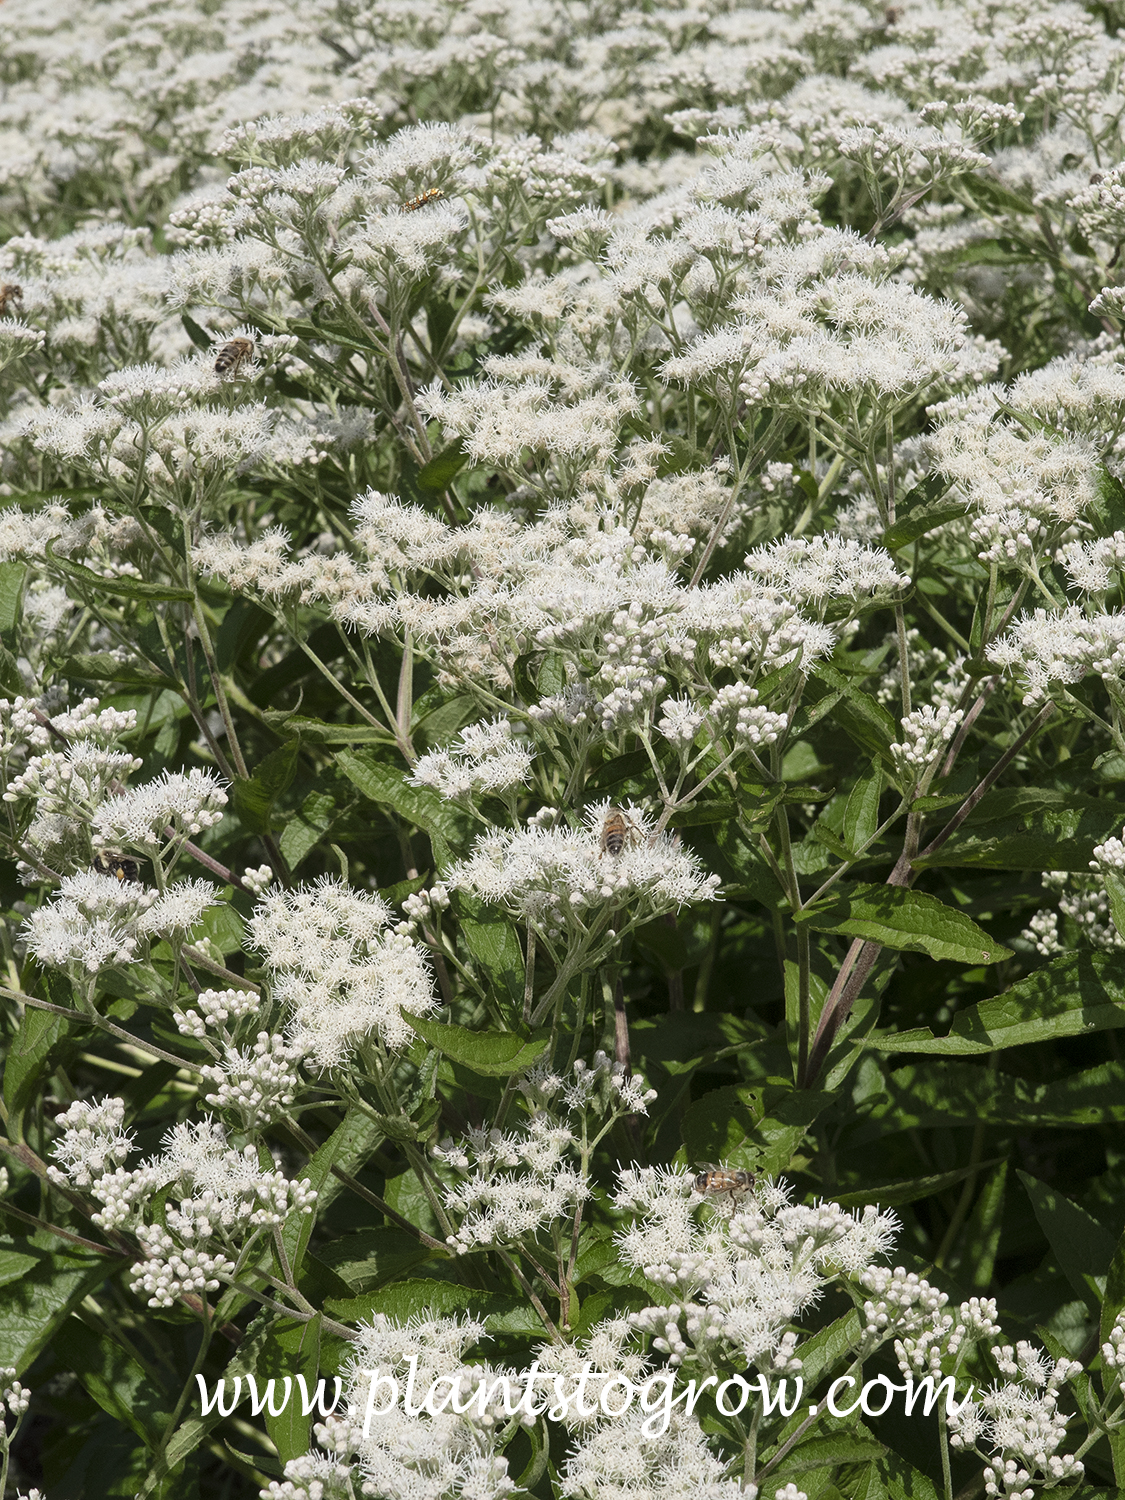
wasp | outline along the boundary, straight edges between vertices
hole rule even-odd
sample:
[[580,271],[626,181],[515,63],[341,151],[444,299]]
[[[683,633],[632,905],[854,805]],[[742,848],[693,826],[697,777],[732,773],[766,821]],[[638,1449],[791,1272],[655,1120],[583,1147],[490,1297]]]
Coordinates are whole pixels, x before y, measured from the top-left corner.
[[427,203],[444,197],[445,195],[442,189],[436,187],[427,190],[401,205],[402,212],[413,212]]
[[104,849],[95,853],[93,867],[95,872],[115,878],[121,883],[135,883],[140,881],[140,866],[144,861],[115,849]]
[[731,1197],[750,1191],[754,1186],[757,1180],[755,1175],[745,1170],[731,1170],[709,1167],[699,1172],[693,1180],[693,1188],[698,1194],[715,1196],[728,1193]]
[[236,377],[244,364],[252,360],[255,353],[255,342],[251,337],[239,336],[226,341],[218,348],[214,364],[215,373],[222,377],[227,376]]
[[0,316],[5,316],[14,304],[22,301],[23,293],[21,285],[11,283],[0,283]]
[[601,832],[599,858],[607,852],[614,857],[620,856],[627,842],[635,842],[639,837],[639,831],[635,822],[618,807],[610,807]]

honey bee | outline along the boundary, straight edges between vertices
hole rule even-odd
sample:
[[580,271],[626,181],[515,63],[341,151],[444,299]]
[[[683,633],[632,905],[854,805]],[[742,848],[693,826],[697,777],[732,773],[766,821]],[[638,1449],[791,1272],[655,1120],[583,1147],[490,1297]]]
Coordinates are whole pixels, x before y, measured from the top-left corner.
[[22,301],[23,294],[21,285],[10,283],[0,283],[0,316],[6,316],[15,303]]
[[755,1175],[745,1170],[731,1170],[708,1167],[696,1174],[693,1180],[693,1188],[698,1194],[715,1196],[728,1193],[731,1197],[750,1191],[754,1186],[757,1180]]
[[435,187],[422,193],[401,205],[401,212],[413,212],[427,203],[445,197],[443,190]]
[[614,857],[620,856],[626,844],[635,842],[640,835],[637,825],[619,807],[610,807],[601,831],[599,859],[607,852]]
[[104,849],[96,852],[93,865],[94,871],[117,879],[119,883],[134,883],[140,881],[140,866],[144,861],[115,849]]
[[255,353],[255,342],[251,337],[239,336],[225,342],[218,348],[214,364],[215,373],[222,377],[236,378],[243,365],[251,361]]

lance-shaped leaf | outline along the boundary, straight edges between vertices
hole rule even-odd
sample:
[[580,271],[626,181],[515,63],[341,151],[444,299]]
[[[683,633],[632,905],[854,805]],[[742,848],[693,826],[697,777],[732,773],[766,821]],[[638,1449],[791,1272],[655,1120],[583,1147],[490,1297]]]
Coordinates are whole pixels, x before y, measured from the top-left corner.
[[815,930],[867,939],[897,950],[923,952],[934,958],[975,965],[994,963],[1011,954],[968,916],[931,895],[888,885],[856,885],[839,890],[830,902],[795,917]]
[[867,1044],[884,1051],[940,1054],[947,1056],[980,1054],[1035,1042],[1049,1041],[1125,1026],[1125,957],[1119,953],[1072,953],[1060,956],[1002,994],[958,1012],[948,1035],[939,1038],[925,1027],[871,1038]]
[[533,1065],[550,1045],[550,1037],[546,1032],[527,1039],[514,1032],[485,1032],[426,1020],[404,1011],[403,1018],[418,1035],[452,1061],[484,1076],[509,1076]]

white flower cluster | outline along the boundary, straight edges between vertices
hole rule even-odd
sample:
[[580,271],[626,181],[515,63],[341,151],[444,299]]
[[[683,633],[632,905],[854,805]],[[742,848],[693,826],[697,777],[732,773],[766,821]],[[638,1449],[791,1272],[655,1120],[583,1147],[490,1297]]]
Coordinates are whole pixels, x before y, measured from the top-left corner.
[[1020,619],[985,652],[990,663],[1021,677],[1025,685],[1024,704],[1043,702],[1053,684],[1070,685],[1091,674],[1116,684],[1121,682],[1125,664],[1125,614],[1107,613],[1089,615],[1078,605],[1052,612],[1039,608]]
[[373,1038],[394,1051],[406,1045],[414,1036],[400,1011],[423,1016],[435,1008],[430,974],[423,957],[408,936],[386,931],[393,916],[379,896],[348,888],[341,880],[325,877],[310,886],[268,893],[256,906],[248,927],[253,944],[262,951],[274,997],[290,1009],[292,1046],[321,1070],[341,1064],[349,1051]]
[[0,1416],[9,1416],[17,1420],[23,1416],[29,1408],[32,1392],[16,1378],[16,1368],[3,1366],[0,1370]]
[[626,1113],[643,1114],[656,1095],[639,1076],[627,1074],[623,1064],[612,1064],[604,1052],[598,1051],[591,1066],[577,1060],[569,1081],[543,1064],[530,1071],[519,1086],[532,1110],[525,1124],[512,1131],[473,1129],[463,1141],[448,1139],[432,1149],[434,1158],[465,1178],[443,1190],[444,1207],[457,1219],[457,1230],[447,1241],[458,1254],[482,1245],[531,1243],[538,1231],[561,1221],[572,1220],[591,1194],[586,1175],[586,1159],[590,1147],[587,1120],[600,1120],[599,1140],[613,1120]]
[[1111,838],[1103,845],[1094,847],[1095,858],[1091,863],[1092,874],[1088,876],[1064,871],[1046,871],[1042,877],[1042,886],[1057,893],[1057,911],[1049,907],[1039,908],[1021,936],[1047,958],[1067,951],[1058,927],[1060,914],[1074,923],[1082,940],[1096,949],[1111,950],[1125,949],[1125,940],[1114,925],[1104,878],[1106,874],[1118,874],[1125,866],[1115,863],[1118,858],[1125,860],[1125,854],[1118,853],[1121,841]]
[[238,1111],[245,1130],[253,1131],[280,1118],[286,1118],[303,1085],[299,1065],[305,1055],[302,1047],[288,1045],[281,1036],[260,1030],[250,1049],[226,1048],[221,1065],[204,1065],[201,1070],[203,1077],[217,1086],[215,1092],[205,1095],[205,1102],[218,1109]]
[[891,754],[898,772],[907,780],[915,780],[927,769],[954,736],[964,716],[963,712],[943,703],[934,708],[928,705],[910,712],[902,721],[903,740],[891,746]]
[[607,801],[587,810],[585,828],[529,826],[514,832],[497,831],[479,837],[470,856],[447,871],[446,882],[451,889],[464,889],[489,904],[506,907],[550,934],[584,931],[597,913],[629,906],[633,920],[643,920],[693,901],[714,900],[720,878],[704,875],[697,856],[668,834],[653,838],[649,816],[631,803],[622,810],[627,826],[621,851],[612,855],[603,846],[602,832],[611,808]]
[[23,930],[28,950],[45,964],[93,975],[105,966],[133,963],[144,956],[149,943],[162,937],[186,937],[216,901],[215,887],[201,879],[172,883],[163,893],[92,871],[63,878],[59,892],[29,916]]
[[[52,1148],[51,1179],[61,1185],[83,1187],[103,1205],[92,1220],[105,1229],[130,1228],[141,1245],[145,1256],[129,1271],[135,1289],[145,1295],[151,1307],[170,1306],[184,1294],[214,1291],[237,1270],[258,1232],[283,1223],[289,1212],[310,1213],[316,1195],[307,1180],[291,1181],[279,1170],[263,1170],[253,1144],[238,1152],[229,1145],[222,1127],[211,1121],[175,1125],[164,1138],[162,1153],[129,1170],[122,1164],[133,1147],[133,1136],[123,1129],[125,1104],[111,1097],[95,1104],[78,1102],[58,1118],[61,1131]],[[145,1218],[155,1196],[165,1192],[164,1225]]]
[[473,795],[502,792],[526,783],[530,774],[533,752],[513,740],[511,723],[503,718],[490,723],[474,724],[463,729],[450,749],[431,752],[418,759],[408,780],[414,785],[433,788],[448,798],[466,799]]
[[[781,1184],[759,1184],[745,1195],[717,1194],[705,1200],[695,1191],[693,1174],[678,1169],[636,1168],[622,1172],[614,1204],[640,1217],[616,1236],[622,1259],[651,1281],[674,1290],[678,1300],[631,1315],[635,1328],[653,1338],[653,1345],[674,1367],[689,1358],[703,1358],[710,1364],[731,1356],[769,1372],[783,1373],[801,1368],[795,1353],[797,1336],[789,1327],[833,1279],[842,1276],[861,1284],[876,1273],[871,1264],[892,1244],[898,1220],[873,1208],[852,1214],[827,1201],[812,1207],[791,1204],[789,1191]],[[700,1222],[697,1215],[702,1200],[710,1203],[712,1211]],[[880,1329],[899,1326],[890,1318]]]
[[[353,1459],[365,1490],[392,1500],[414,1500],[421,1495],[471,1497],[475,1500],[501,1500],[517,1491],[498,1443],[524,1390],[518,1372],[467,1359],[468,1350],[484,1338],[484,1324],[468,1319],[414,1317],[401,1325],[378,1313],[370,1323],[361,1325],[353,1339],[354,1350],[346,1367],[346,1413],[316,1426],[317,1441],[333,1456],[333,1464],[325,1463],[315,1477],[326,1481],[324,1497],[333,1496],[334,1465]],[[436,1381],[438,1392],[429,1411],[419,1406]],[[410,1392],[417,1411],[406,1409],[406,1399],[387,1399]],[[373,1420],[367,1417],[368,1410],[382,1413]],[[315,1498],[317,1491],[296,1491]]]
[[1002,1373],[1017,1378],[996,1386],[949,1418],[953,1447],[974,1448],[986,1461],[984,1472],[985,1494],[1003,1500],[1033,1500],[1038,1487],[1049,1487],[1081,1480],[1085,1467],[1077,1457],[1057,1452],[1065,1441],[1068,1418],[1058,1410],[1059,1397],[1066,1382],[1082,1373],[1082,1364],[1064,1357],[1054,1360],[1024,1340],[1015,1345],[994,1346],[990,1351]]

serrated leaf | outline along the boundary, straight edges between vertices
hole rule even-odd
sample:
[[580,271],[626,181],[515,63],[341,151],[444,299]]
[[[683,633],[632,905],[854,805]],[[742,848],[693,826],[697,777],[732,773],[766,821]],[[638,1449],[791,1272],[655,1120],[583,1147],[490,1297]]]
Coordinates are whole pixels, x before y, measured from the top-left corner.
[[86,1390],[103,1410],[134,1432],[150,1448],[156,1448],[171,1414],[171,1404],[152,1376],[135,1358],[113,1339],[96,1333],[76,1316],[70,1315],[54,1335],[51,1349],[79,1379]]
[[64,676],[82,681],[112,682],[124,687],[150,687],[175,688],[175,682],[162,672],[141,662],[123,662],[107,653],[77,654],[67,659],[62,668]]
[[[3,1098],[10,1117],[10,1127],[13,1133],[18,1133],[20,1117],[37,1090],[39,1080],[52,1048],[79,1023],[78,1016],[73,1022],[52,1012],[27,1006],[9,1049],[4,1067]],[[69,1004],[71,999],[69,985],[64,976],[43,974],[40,982],[53,1004]]]
[[413,481],[420,491],[437,493],[445,489],[467,463],[469,457],[462,439],[457,439],[419,469]]
[[887,530],[879,540],[881,545],[889,551],[894,552],[952,520],[960,518],[967,514],[969,508],[967,502],[944,500],[938,500],[912,510]]
[[10,636],[18,622],[22,611],[23,591],[28,571],[26,564],[17,560],[12,560],[0,564],[0,636]]
[[439,869],[444,867],[453,855],[468,844],[474,826],[468,814],[430,789],[409,785],[403,772],[374,758],[370,755],[343,750],[336,756],[336,765],[371,802],[388,806],[430,835]]
[[843,838],[848,851],[853,855],[872,838],[878,826],[878,818],[882,781],[881,771],[877,766],[869,775],[860,779],[852,789],[845,808],[843,827]]
[[525,1039],[515,1032],[476,1031],[453,1025],[445,1025],[402,1011],[403,1018],[411,1028],[429,1044],[450,1060],[486,1077],[506,1077],[526,1070],[540,1058],[550,1045],[550,1033],[542,1032]]
[[1096,1318],[1099,1314],[1107,1277],[1116,1249],[1114,1236],[1082,1208],[1046,1184],[1017,1169],[1018,1175],[1030,1199],[1037,1219],[1065,1276],[1079,1297],[1083,1299]]
[[261,835],[271,832],[272,814],[277,798],[287,790],[296,775],[299,753],[299,740],[294,739],[262,759],[250,779],[236,781],[232,787],[231,798],[241,823],[249,832]]
[[120,1268],[122,1262],[116,1257],[63,1248],[41,1252],[29,1245],[28,1252],[36,1257],[37,1265],[5,1288],[0,1304],[0,1367],[14,1367],[18,1374],[28,1367],[76,1306],[109,1276]]
[[193,597],[191,591],[169,585],[155,584],[129,577],[103,576],[81,565],[73,563],[56,555],[53,550],[53,543],[47,542],[45,549],[45,554],[52,567],[66,576],[84,584],[95,593],[135,600],[154,601],[190,601]]
[[[399,1322],[406,1322],[411,1316],[448,1317],[464,1312],[480,1318],[490,1330],[541,1333],[543,1329],[533,1311],[520,1299],[437,1279],[409,1279],[396,1282],[354,1298],[327,1298],[326,1311],[332,1316],[346,1323],[356,1324],[380,1313]],[[422,1392],[415,1392],[415,1400],[419,1400]]]
[[455,903],[460,922],[461,932],[472,955],[485,971],[491,984],[501,989],[514,1005],[522,1002],[525,972],[525,958],[513,925],[507,917],[490,917],[481,903],[468,899],[464,893],[458,893]]
[[712,1090],[690,1105],[682,1120],[682,1134],[686,1159],[695,1164],[711,1163],[749,1169],[761,1175],[774,1176],[785,1169],[813,1121],[832,1101],[833,1095],[822,1091],[790,1089],[776,1084],[759,1087],[726,1086]]
[[897,950],[927,953],[930,957],[974,965],[991,964],[1011,955],[1009,950],[990,937],[988,933],[964,913],[927,894],[888,885],[857,885],[838,889],[828,905],[799,913],[794,920],[805,923],[814,930],[864,938]]
[[198,323],[186,313],[181,315],[181,323],[193,345],[202,351],[210,353],[214,346],[214,341]]
[[971,1164],[942,1173],[906,1179],[878,1186],[842,1193],[833,1193],[833,1199],[844,1207],[861,1207],[870,1204],[882,1207],[891,1207],[913,1202],[944,1191],[971,1176],[997,1165],[1001,1157],[976,1164]]
[[286,1322],[280,1319],[271,1325],[260,1347],[255,1372],[260,1384],[274,1378],[279,1389],[274,1404],[280,1404],[286,1376],[291,1381],[290,1396],[279,1416],[272,1415],[268,1402],[263,1413],[267,1430],[284,1464],[309,1452],[312,1414],[305,1415],[296,1376],[303,1375],[310,1394],[315,1390],[319,1367],[321,1320],[318,1316],[305,1323]]
[[1083,952],[1061,955],[1000,995],[956,1013],[950,1032],[942,1038],[923,1028],[871,1037],[866,1045],[885,1051],[967,1056],[1125,1026],[1125,955]]

